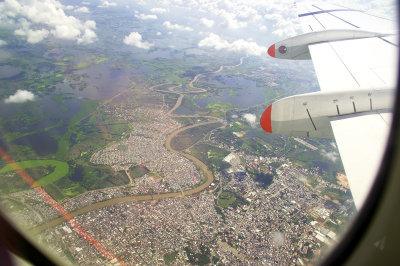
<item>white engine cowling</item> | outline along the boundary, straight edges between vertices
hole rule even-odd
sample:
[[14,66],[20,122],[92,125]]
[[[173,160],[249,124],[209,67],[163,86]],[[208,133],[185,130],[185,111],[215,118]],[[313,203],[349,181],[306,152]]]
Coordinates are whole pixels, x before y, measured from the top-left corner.
[[381,112],[390,111],[393,105],[393,101],[394,89],[389,89],[369,90],[361,89],[359,90],[349,90],[337,92],[319,92],[297,95],[281,99],[275,102],[268,107],[261,116],[260,123],[261,127],[267,132],[294,136],[308,137],[329,138],[334,138],[330,123],[331,119],[338,119],[350,116],[357,116],[371,113],[372,112]]

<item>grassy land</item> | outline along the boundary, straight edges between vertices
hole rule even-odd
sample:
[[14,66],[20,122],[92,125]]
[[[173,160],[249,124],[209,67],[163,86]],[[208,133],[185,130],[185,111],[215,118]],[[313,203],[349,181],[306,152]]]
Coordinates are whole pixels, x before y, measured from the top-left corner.
[[248,166],[247,170],[249,174],[253,177],[254,181],[255,181],[265,189],[271,184],[276,173],[275,174],[275,170],[273,170],[273,173],[265,173],[249,167]]
[[176,258],[178,254],[178,253],[176,250],[175,252],[167,253],[163,255],[165,265],[169,265],[175,262]]
[[230,207],[236,208],[239,204],[246,204],[247,206],[248,202],[245,199],[234,192],[230,191],[222,191],[219,196],[217,200],[217,206],[221,208],[225,208]]
[[[68,174],[69,169],[68,164],[64,162],[53,160],[28,160],[30,161],[26,161],[18,162],[16,167],[20,169],[40,167],[53,166],[55,167],[54,171],[48,175],[45,176],[36,181],[36,184],[41,186],[49,184],[54,182]],[[0,174],[15,170],[13,169],[11,165],[7,165],[0,170]]]
[[108,58],[96,55],[90,55],[92,56],[87,56],[85,60],[82,61],[75,65],[76,70],[77,69],[81,69],[89,67],[89,66],[94,64],[98,64],[100,63],[108,60]]
[[208,118],[198,117],[175,117],[174,120],[178,121],[182,126],[186,126],[191,125],[196,123],[205,122],[209,119]]
[[58,138],[58,149],[56,154],[56,158],[67,160],[69,157],[70,140],[72,132],[77,123],[81,121],[85,118],[89,116],[90,114],[96,110],[100,103],[98,101],[92,100],[84,100],[83,102],[82,100],[82,105],[81,110],[70,119],[68,127],[68,131],[61,137]]
[[216,109],[225,111],[232,110],[234,107],[232,103],[224,103],[219,101],[215,103],[211,103],[207,104],[206,108],[211,109]]
[[197,158],[205,164],[213,171],[219,171],[227,168],[231,166],[227,163],[222,160],[229,154],[229,152],[225,150],[212,145],[207,144],[203,143],[200,143],[190,148],[189,153]]
[[125,185],[130,181],[124,173],[113,171],[109,166],[93,165],[89,162],[90,156],[95,152],[126,137],[132,129],[130,124],[124,121],[119,121],[110,115],[105,114],[98,107],[100,102],[92,100],[84,100],[80,111],[70,119],[67,132],[62,136],[58,138],[58,150],[54,157],[61,160],[67,161],[70,166],[70,171],[66,178],[59,180],[52,186],[47,187],[49,193],[57,200],[61,200],[67,197],[72,197],[89,190],[99,189],[105,187]]
[[146,167],[134,166],[133,166],[128,170],[131,177],[134,178],[138,178],[148,173],[149,171]]
[[[69,163],[71,164],[70,171],[66,178],[63,178],[54,183],[59,189],[62,193],[70,197],[75,196],[87,191],[104,188],[107,187],[124,185],[129,183],[129,179],[124,172],[115,172],[111,167],[107,166],[98,166],[88,165],[85,161],[77,160]],[[55,197],[52,193],[51,195]]]
[[195,253],[188,247],[186,247],[185,250],[190,264],[193,265],[207,265],[211,262],[210,257],[210,250],[207,248],[201,248],[201,253]]
[[303,166],[307,168],[311,168],[316,166],[320,167],[320,173],[324,179],[332,183],[336,183],[336,176],[337,172],[344,172],[342,164],[340,160],[334,161],[331,160],[326,157],[322,156],[318,151],[304,151],[304,149],[298,149],[296,150],[289,150],[287,156],[290,160]]
[[180,133],[174,138],[173,138],[171,142],[171,146],[176,150],[180,150],[179,151],[187,149],[200,140],[210,131],[221,126],[221,123],[218,122],[206,125],[192,128],[186,130]]
[[44,185],[43,187],[47,193],[51,195],[56,201],[61,201],[68,197],[67,196],[67,195],[54,184],[46,184],[48,185]]
[[191,97],[185,96],[182,101],[182,106],[194,112],[195,113],[203,110],[194,102],[194,101],[193,97]]
[[8,132],[3,135],[3,137],[8,141],[6,142],[11,142],[16,139],[31,135],[42,132],[45,132],[51,129],[61,126],[63,123],[63,121],[60,121],[55,124],[47,127],[32,131],[23,133],[24,132]]
[[352,198],[351,192],[350,191],[344,192],[341,190],[333,188],[325,188],[321,191],[321,195],[325,195],[332,199],[333,200],[337,200],[341,202],[342,203],[346,201],[347,200]]
[[83,100],[81,110],[73,117],[71,119],[69,123],[70,127],[78,122],[79,122],[86,117],[91,113],[95,111],[100,104],[100,102],[96,100]]
[[56,94],[58,95],[51,95],[51,99],[55,101],[60,108],[64,111],[67,111],[67,109],[62,103],[62,102],[64,98],[62,95]]

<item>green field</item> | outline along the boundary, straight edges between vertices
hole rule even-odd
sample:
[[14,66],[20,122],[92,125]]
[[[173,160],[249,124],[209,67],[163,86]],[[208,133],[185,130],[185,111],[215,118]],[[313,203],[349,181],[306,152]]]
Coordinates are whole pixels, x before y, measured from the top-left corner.
[[163,255],[165,265],[169,265],[175,262],[176,258],[178,254],[178,253],[176,250],[175,252],[167,253]]
[[231,207],[236,208],[239,204],[243,204],[247,205],[248,203],[246,200],[234,192],[230,191],[222,191],[219,196],[217,200],[217,203],[218,207],[223,208]]
[[211,103],[207,104],[206,108],[211,109],[217,109],[226,111],[231,110],[234,108],[233,104],[228,102],[226,103],[224,103],[219,101],[215,103]]
[[83,102],[82,100],[82,105],[81,110],[70,119],[68,127],[68,131],[61,137],[58,137],[58,149],[56,154],[56,158],[66,160],[69,158],[70,140],[72,132],[76,128],[77,124],[87,117],[98,108],[99,102],[94,100],[84,100]]
[[[25,161],[19,162],[17,163],[17,167],[22,169],[40,167],[52,166],[55,167],[54,171],[51,173],[41,178],[36,181],[36,184],[41,186],[49,184],[54,182],[58,180],[68,174],[69,168],[68,164],[64,162],[53,160],[27,160],[29,161]],[[2,174],[14,170],[12,166],[8,164],[0,170],[0,174]]]
[[336,183],[336,174],[339,172],[344,172],[343,168],[342,163],[339,159],[334,162],[326,157],[322,156],[318,151],[304,151],[304,149],[298,149],[296,150],[290,150],[287,156],[291,161],[299,164],[307,168],[311,168],[316,166],[320,167],[320,173],[325,180],[332,183]]
[[84,60],[76,64],[75,67],[77,69],[81,69],[86,68],[94,64],[98,64],[108,60],[108,58],[97,55],[90,55],[92,56],[87,56]]
[[194,253],[189,247],[185,247],[184,249],[185,251],[190,264],[193,265],[209,265],[210,261],[211,263],[210,256],[210,250],[207,248],[202,248],[200,249],[201,253]]
[[150,171],[145,167],[141,167],[137,165],[136,166],[132,166],[128,171],[131,177],[134,178],[138,178],[148,173]]
[[332,199],[333,200],[337,200],[343,203],[347,200],[352,199],[352,196],[350,191],[345,192],[341,190],[334,188],[325,188],[321,190],[321,195],[325,195]]
[[58,142],[58,150],[55,158],[64,160],[75,159],[89,159],[92,153],[105,147],[111,143],[123,139],[131,130],[130,124],[124,121],[115,120],[112,116],[103,114],[101,110],[97,109],[100,103],[94,100],[84,100],[80,111],[71,118],[68,127],[68,131],[62,136],[57,138]]
[[[59,201],[68,197],[72,197],[80,194],[86,191],[96,189],[127,184],[129,180],[125,174],[113,171],[109,166],[94,165],[89,162],[90,156],[95,152],[126,137],[132,129],[128,122],[116,120],[113,116],[103,113],[99,106],[101,102],[94,100],[82,100],[82,105],[79,111],[69,120],[67,130],[61,135],[52,137],[58,141],[58,148],[56,153],[48,155],[41,160],[29,160],[32,159],[39,159],[31,147],[22,145],[9,144],[10,154],[15,158],[19,158],[22,162],[19,163],[20,167],[27,170],[25,171],[55,199]],[[11,170],[13,169],[8,165],[3,167],[0,172],[0,192],[6,194],[30,188],[29,184]],[[41,121],[31,121],[32,119],[24,113],[21,112],[14,117],[25,122],[36,123]],[[52,98],[57,104],[61,108],[63,100],[62,96],[56,96]],[[48,128],[41,129],[38,131],[46,131],[61,125],[62,121]],[[28,132],[21,134],[29,134],[36,133],[36,131]],[[121,149],[127,148],[122,146]]]
[[129,179],[123,171],[116,172],[111,167],[99,165],[99,166],[89,164],[83,160],[78,160],[70,162],[70,171],[66,177],[58,180],[53,185],[56,187],[50,188],[53,190],[50,193],[56,200],[62,200],[63,195],[69,197],[73,197],[87,191],[109,187],[125,185],[129,183]]
[[274,178],[276,174],[275,169],[271,172],[273,173],[265,173],[261,171],[259,171],[250,167],[246,167],[248,168],[246,169],[250,175],[254,180],[255,181],[265,189],[271,184],[272,184],[273,178]]
[[197,123],[204,122],[208,121],[208,118],[200,117],[175,117],[174,120],[178,121],[182,126],[186,126],[191,125]]
[[203,138],[208,132],[221,126],[221,123],[218,122],[210,124],[196,127],[188,129],[180,133],[174,138],[172,139],[171,144],[172,148],[179,151],[184,150],[190,147]]
[[199,143],[194,146],[189,150],[189,154],[193,155],[194,156],[204,163],[213,171],[219,171],[230,167],[230,165],[222,160],[229,154],[229,152],[225,150],[212,145],[203,143]]
[[183,107],[193,112],[194,113],[202,111],[202,109],[194,102],[194,98],[193,97],[189,97],[186,95],[183,99],[182,101],[181,108]]

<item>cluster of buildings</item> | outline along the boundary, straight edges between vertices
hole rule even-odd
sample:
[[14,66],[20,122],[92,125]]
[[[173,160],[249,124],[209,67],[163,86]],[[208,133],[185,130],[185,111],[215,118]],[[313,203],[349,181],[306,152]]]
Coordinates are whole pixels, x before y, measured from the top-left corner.
[[136,193],[142,194],[155,193],[159,193],[171,191],[178,191],[196,185],[200,180],[200,175],[193,163],[186,158],[166,150],[165,143],[167,135],[181,125],[169,117],[164,110],[147,107],[138,107],[133,110],[127,107],[107,105],[106,112],[111,112],[116,118],[132,122],[132,132],[127,138],[118,143],[109,146],[97,152],[92,155],[90,161],[95,164],[103,164],[112,166],[117,171],[128,169],[132,166],[137,165],[142,165],[155,175],[150,176],[146,175],[135,180],[137,189]]
[[[208,240],[218,233],[218,224],[222,224],[222,220],[214,210],[212,194],[203,194],[196,197],[178,197],[155,201],[133,201],[114,205],[81,215],[75,218],[76,222],[84,228],[109,251],[129,265],[135,264],[150,265],[156,265],[162,259],[164,254],[180,250],[180,258],[183,262],[188,258],[181,252],[190,242],[193,246],[193,251],[198,252],[199,246],[204,240]],[[104,264],[111,261],[89,243],[81,240],[82,238],[66,222],[41,233],[42,242],[63,254],[72,254],[75,263],[84,264],[89,261]]]
[[[296,264],[307,264],[310,259],[318,255],[322,246],[326,244],[330,245],[336,242],[336,234],[333,229],[325,225],[330,221],[330,214],[337,210],[327,209],[325,206],[326,200],[308,187],[306,181],[299,177],[311,175],[310,171],[294,165],[284,158],[258,158],[254,156],[245,156],[248,165],[254,167],[267,166],[273,162],[278,162],[282,165],[277,169],[273,182],[268,188],[264,189],[256,184],[248,174],[242,181],[233,178],[223,187],[227,190],[234,191],[246,198],[249,203],[238,208],[228,208],[223,210],[226,221],[226,225],[222,240],[232,246],[248,260],[258,259],[254,261],[259,263]],[[225,255],[221,259],[227,263],[237,263],[239,258]]]
[[[164,255],[176,252],[175,264],[180,265],[188,264],[187,247],[195,254],[204,254],[210,261],[214,258],[225,264],[236,264],[251,263],[256,264],[305,265],[320,254],[323,246],[334,244],[337,238],[335,226],[346,222],[345,216],[350,212],[348,205],[325,198],[321,194],[322,189],[333,188],[344,188],[339,184],[331,184],[319,177],[317,169],[308,170],[293,164],[284,157],[263,158],[234,151],[234,147],[227,147],[232,153],[224,159],[231,167],[215,174],[214,187],[186,197],[180,196],[156,200],[123,202],[88,212],[75,217],[74,221],[82,227],[108,251],[127,264],[152,265],[164,265]],[[180,126],[161,110],[140,107],[133,111],[122,107],[113,107],[118,118],[132,121],[133,131],[129,137],[94,154],[91,159],[91,163],[112,165],[115,170],[124,170],[133,165],[143,164],[156,176],[147,174],[134,180],[133,185],[88,192],[63,203],[63,207],[69,212],[104,200],[131,195],[177,191],[194,186],[200,182],[200,175],[192,162],[183,157],[168,151],[164,146],[166,135]],[[92,244],[82,238],[67,221],[38,233],[39,241],[56,251],[59,257],[74,264],[119,264],[118,260],[108,258]],[[22,201],[26,207],[11,213],[30,228],[57,217],[57,213],[33,190],[8,195],[8,200]],[[244,202],[221,207],[217,204],[222,191],[230,191]],[[274,173],[273,182],[266,187],[262,186],[248,171],[249,167],[268,175]],[[307,179],[311,176],[320,182],[317,187],[310,186]]]
[[[338,203],[335,209],[326,206],[327,200],[309,187],[303,176],[317,174],[292,164],[286,158],[262,158],[241,154],[233,154],[230,158],[240,157],[246,161],[246,166],[263,168],[275,162],[280,164],[272,184],[265,188],[261,187],[247,172],[241,180],[234,177],[235,173],[221,172],[217,175],[220,179],[216,190],[203,192],[187,197],[178,197],[149,201],[132,201],[118,204],[89,212],[76,217],[75,220],[116,256],[128,264],[163,265],[163,255],[177,251],[176,264],[188,264],[188,255],[184,249],[189,247],[192,252],[200,255],[205,246],[209,251],[210,261],[212,256],[225,264],[240,264],[246,262],[258,264],[286,264],[305,265],[319,255],[323,246],[334,244],[337,240],[336,230],[328,225],[346,222],[331,217],[334,212],[346,213],[346,207]],[[71,254],[76,264],[91,261],[103,264],[111,261],[86,242],[65,222],[40,234],[42,241],[64,254]],[[231,191],[244,198],[247,203],[222,208],[222,216],[216,209],[220,191]]]

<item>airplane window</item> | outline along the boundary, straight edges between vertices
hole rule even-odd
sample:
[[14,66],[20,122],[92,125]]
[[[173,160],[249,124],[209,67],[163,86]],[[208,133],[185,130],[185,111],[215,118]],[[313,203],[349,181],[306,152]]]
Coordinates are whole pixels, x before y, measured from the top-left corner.
[[378,150],[383,153],[390,126],[397,65],[397,37],[390,17],[395,18],[395,2],[359,3],[354,7],[368,13],[329,4],[312,5],[307,9],[300,9],[300,3],[264,2],[177,0],[141,1],[109,0],[66,1],[62,0],[7,1],[0,3],[0,211],[10,223],[37,246],[49,251],[58,263],[73,264],[216,265],[247,263],[265,265],[304,265],[317,263],[331,246],[339,242],[347,227],[361,208],[380,165],[379,151],[372,158],[369,152]]

